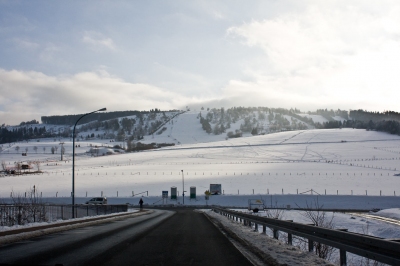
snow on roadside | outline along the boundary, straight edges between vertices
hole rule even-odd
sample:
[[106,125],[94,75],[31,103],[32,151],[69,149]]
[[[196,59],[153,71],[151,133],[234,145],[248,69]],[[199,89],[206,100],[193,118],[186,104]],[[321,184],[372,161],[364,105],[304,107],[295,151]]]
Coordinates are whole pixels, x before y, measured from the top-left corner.
[[207,215],[214,219],[216,219],[227,229],[235,233],[239,237],[252,245],[259,250],[276,260],[279,264],[284,265],[334,265],[329,262],[317,257],[312,253],[302,251],[298,248],[293,246],[287,245],[277,240],[255,231],[248,227],[246,227],[241,224],[234,221],[230,220],[224,216],[217,214],[210,210],[201,210]]
[[379,211],[373,214],[375,215],[384,217],[389,218],[400,220],[400,208],[394,208],[390,209],[386,209]]
[[[95,217],[88,217],[78,218],[74,220],[82,220],[82,222],[80,223],[65,225],[43,229],[20,233],[0,237],[0,246],[12,243],[26,240],[31,238],[63,231],[79,228],[81,227],[94,225],[115,220],[120,219],[119,215],[115,215],[109,214],[111,215],[100,215],[104,217],[103,219],[92,221],[88,220]],[[54,223],[64,223],[72,221],[68,220],[66,221],[59,221]],[[131,215],[136,215],[137,211],[133,211]],[[49,223],[44,223],[47,224]]]
[[[125,212],[121,213],[115,213],[103,215],[88,216],[79,218],[65,220],[59,219],[54,221],[46,222],[40,222],[30,223],[23,225],[4,226],[0,226],[0,232],[1,232],[20,229],[25,228],[36,227],[50,225],[55,224],[62,225],[63,223],[67,223],[76,221],[80,221],[84,222],[91,219],[96,218],[102,217],[105,218],[113,217],[117,217],[118,215],[125,214]],[[133,209],[129,208],[127,212],[133,212],[131,213],[138,212],[138,210],[137,209]]]

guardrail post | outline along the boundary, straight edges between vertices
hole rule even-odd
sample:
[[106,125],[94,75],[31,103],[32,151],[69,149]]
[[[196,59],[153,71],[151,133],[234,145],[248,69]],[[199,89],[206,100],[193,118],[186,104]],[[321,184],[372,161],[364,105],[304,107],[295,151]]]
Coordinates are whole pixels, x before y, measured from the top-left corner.
[[278,239],[279,237],[279,231],[277,229],[273,229],[273,238]]
[[[293,241],[293,237],[291,233],[288,233],[288,245],[292,245]],[[293,222],[293,220],[285,220],[288,222]]]
[[[309,252],[312,252],[314,249],[314,244],[313,240],[309,239],[308,240],[308,248]],[[315,224],[314,224],[308,224],[306,225],[315,226]]]
[[308,250],[309,252],[313,252],[314,247],[313,240],[309,239],[308,240]]
[[[340,252],[340,266],[346,266],[347,264],[347,259],[346,250],[340,249],[339,254]],[[343,228],[341,229],[337,229],[338,231],[347,232],[348,232],[348,229]]]
[[340,265],[342,266],[346,266],[347,264],[347,259],[346,250],[340,249]]
[[266,225],[263,225],[263,234],[266,234]]
[[292,234],[290,233],[288,233],[288,245],[292,245],[293,239]]
[[22,217],[21,210],[21,206],[18,206],[18,225],[21,225],[22,223]]
[[259,224],[255,223],[255,231],[258,231],[258,225]]

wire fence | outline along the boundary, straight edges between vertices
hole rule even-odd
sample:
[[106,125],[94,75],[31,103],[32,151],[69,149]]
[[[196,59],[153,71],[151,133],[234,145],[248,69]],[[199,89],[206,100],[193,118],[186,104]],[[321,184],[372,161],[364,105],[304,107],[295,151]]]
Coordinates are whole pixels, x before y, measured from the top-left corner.
[[[20,205],[0,205],[0,226],[5,226],[24,225],[37,222],[49,222],[59,220],[67,220],[72,218],[72,205],[58,205],[36,204],[22,204]],[[121,212],[125,212],[129,209],[127,204],[123,204],[119,205],[75,205],[74,210],[75,214],[75,218],[79,218],[92,216],[109,214]]]

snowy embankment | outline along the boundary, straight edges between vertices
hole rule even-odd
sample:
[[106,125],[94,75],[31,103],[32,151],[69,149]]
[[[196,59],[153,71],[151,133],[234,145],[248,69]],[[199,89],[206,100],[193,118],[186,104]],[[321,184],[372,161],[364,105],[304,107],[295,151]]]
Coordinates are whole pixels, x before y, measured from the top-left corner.
[[[247,249],[236,242],[241,241],[246,246],[250,246],[252,251],[262,256],[264,260],[269,262],[269,265],[332,265],[332,264],[318,257],[312,253],[303,251],[296,247],[287,245],[280,241],[272,238],[264,234],[261,234],[253,229],[245,226],[218,214],[217,214],[210,210],[204,210],[202,211],[212,219],[210,220],[216,220],[222,225],[222,229],[235,245],[240,250],[245,253]],[[256,265],[265,265],[257,262],[257,258],[254,258],[253,263]]]
[[[292,246],[285,244],[285,233],[280,233],[280,241],[273,239],[273,235],[272,230],[267,230],[265,235],[262,231],[262,227],[259,227],[257,231],[236,221],[215,213],[209,210],[202,210],[208,215],[217,220],[226,228],[236,236],[244,240],[249,245],[253,246],[274,259],[279,263],[290,265],[326,265],[328,263],[315,257],[313,254]],[[400,209],[398,208],[382,210],[373,214],[379,217],[389,217],[397,219],[397,225],[383,221],[351,214],[326,212],[326,221],[332,220],[333,228],[340,229],[346,229],[350,232],[362,234],[381,238],[400,239],[399,225]],[[280,219],[285,220],[291,220],[298,223],[308,224],[312,222],[303,211],[287,210],[278,210]],[[364,265],[368,259],[348,253],[348,261],[349,265]],[[329,260],[331,263],[339,264],[339,255],[338,250],[333,250]],[[266,216],[266,212],[262,211],[253,215],[262,216]],[[276,210],[271,210],[273,215]]]
[[[94,216],[88,217],[78,218],[67,220],[59,220],[50,222],[32,223],[24,225],[17,225],[9,227],[7,226],[0,226],[0,235],[3,231],[6,235],[0,236],[0,246],[2,245],[26,240],[31,238],[54,233],[83,227],[93,225],[104,223],[117,220],[122,218],[121,217],[140,215],[144,214],[146,212],[140,213],[135,209],[129,209],[127,213],[123,213]],[[19,229],[28,229],[23,232],[19,232],[18,228]],[[11,234],[7,234],[12,231],[16,231]],[[5,231],[10,231],[8,232],[4,232]]]

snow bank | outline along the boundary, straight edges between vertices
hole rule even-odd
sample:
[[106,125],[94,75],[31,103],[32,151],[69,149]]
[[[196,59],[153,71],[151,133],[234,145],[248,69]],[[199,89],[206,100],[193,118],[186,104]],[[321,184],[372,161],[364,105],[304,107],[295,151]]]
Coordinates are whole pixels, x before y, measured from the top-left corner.
[[293,246],[287,245],[278,240],[271,238],[264,234],[256,232],[252,229],[218,214],[215,213],[210,210],[204,210],[204,213],[213,219],[217,219],[222,225],[226,229],[232,232],[241,239],[254,248],[266,254],[266,259],[270,259],[269,263],[272,265],[310,265],[308,266],[317,265],[332,265],[332,264],[316,256],[312,253],[302,251],[298,248]]

